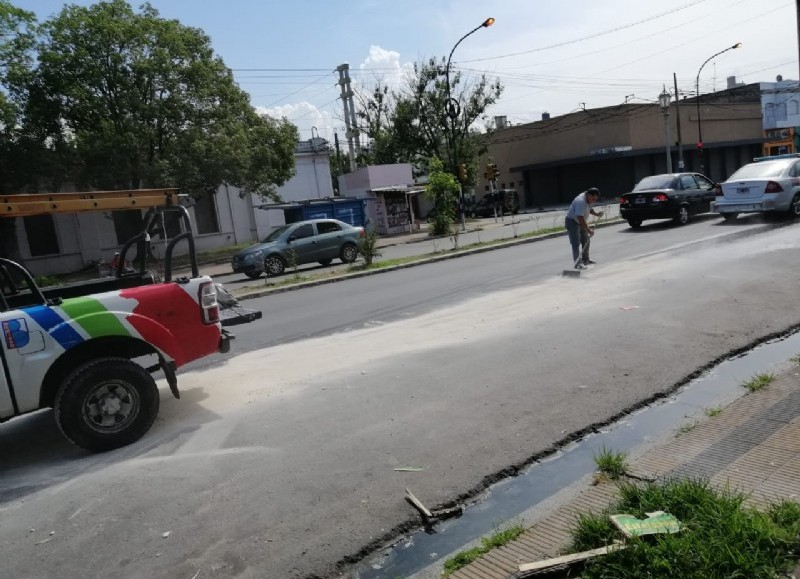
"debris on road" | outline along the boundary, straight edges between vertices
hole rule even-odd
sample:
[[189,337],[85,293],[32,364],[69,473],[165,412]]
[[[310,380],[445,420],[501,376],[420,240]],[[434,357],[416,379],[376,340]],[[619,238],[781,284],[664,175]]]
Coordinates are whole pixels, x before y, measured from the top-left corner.
[[647,518],[641,519],[629,514],[619,514],[610,516],[611,522],[628,538],[654,534],[670,534],[679,532],[682,528],[680,521],[673,515],[660,511],[654,511],[656,512],[646,513]]
[[452,507],[430,510],[406,487],[406,498],[421,514],[426,527],[430,527],[430,524],[435,521],[461,515],[464,509],[459,505]]
[[551,571],[561,567],[568,567],[576,563],[582,563],[593,558],[626,548],[626,546],[621,544],[616,543],[595,549],[566,555],[526,564],[519,564],[519,572],[524,574]]

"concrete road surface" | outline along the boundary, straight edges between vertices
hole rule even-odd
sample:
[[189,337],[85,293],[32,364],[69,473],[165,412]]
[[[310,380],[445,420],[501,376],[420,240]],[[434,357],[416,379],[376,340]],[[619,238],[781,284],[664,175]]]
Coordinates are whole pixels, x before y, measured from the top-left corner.
[[[796,225],[677,244],[601,265],[573,280],[548,273],[530,284],[486,278],[483,290],[450,306],[440,299],[435,307],[408,316],[230,356],[216,366],[181,373],[182,400],[173,400],[162,382],[162,412],[153,430],[143,440],[122,450],[96,455],[73,449],[61,439],[48,412],[18,419],[0,427],[0,544],[3,548],[2,575],[17,578],[301,578],[346,576],[349,561],[418,526],[418,518],[403,498],[408,486],[431,507],[469,495],[575,433],[671,388],[700,368],[738,348],[800,324],[797,296],[800,268]],[[314,303],[320,317],[337,304]],[[427,266],[428,284],[436,278],[435,266]],[[566,252],[566,242],[559,238],[552,247]],[[480,268],[467,269],[479,285]],[[472,258],[460,258],[461,267],[470,268]]]

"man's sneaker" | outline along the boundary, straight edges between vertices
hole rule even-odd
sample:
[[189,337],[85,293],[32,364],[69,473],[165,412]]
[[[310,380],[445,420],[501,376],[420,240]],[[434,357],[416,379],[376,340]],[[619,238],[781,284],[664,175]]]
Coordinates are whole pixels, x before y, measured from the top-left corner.
[[596,262],[592,260],[585,260],[584,262],[583,260],[583,265],[592,265],[596,264]]
[[586,267],[586,266],[580,263],[576,263],[574,267],[579,270],[581,269],[585,269]]

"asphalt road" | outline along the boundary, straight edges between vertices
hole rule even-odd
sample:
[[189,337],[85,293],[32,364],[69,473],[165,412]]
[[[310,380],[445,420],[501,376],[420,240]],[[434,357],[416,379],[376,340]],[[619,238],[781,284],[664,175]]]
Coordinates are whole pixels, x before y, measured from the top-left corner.
[[[570,262],[564,237],[248,301],[265,312],[263,321],[237,328],[233,354],[208,360],[179,375],[183,399],[173,400],[162,382],[162,411],[154,429],[139,443],[112,453],[91,455],[67,446],[46,412],[0,425],[0,543],[3,547],[2,573],[16,578],[83,577],[169,578],[248,577],[334,577],[347,572],[347,561],[416,526],[417,515],[402,498],[408,486],[431,507],[468,495],[575,433],[668,390],[713,361],[768,335],[800,325],[796,288],[800,277],[797,226],[748,217],[729,225],[708,216],[680,229],[655,222],[636,232],[621,224],[598,230],[591,256],[601,263],[575,279],[558,275]],[[405,473],[394,469],[412,466],[423,470]]]

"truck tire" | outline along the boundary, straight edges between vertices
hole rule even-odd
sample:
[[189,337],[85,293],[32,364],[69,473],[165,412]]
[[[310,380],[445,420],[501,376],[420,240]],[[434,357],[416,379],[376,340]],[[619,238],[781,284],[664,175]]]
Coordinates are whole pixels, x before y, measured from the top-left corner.
[[158,389],[154,380],[147,370],[125,358],[109,357],[87,362],[71,373],[61,386],[56,396],[54,406],[55,419],[64,436],[77,446],[94,451],[106,451],[127,445],[139,439],[150,429],[158,413],[160,401]]

